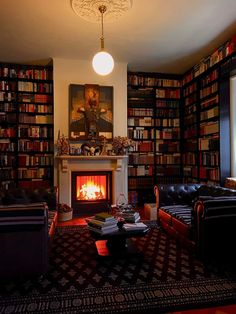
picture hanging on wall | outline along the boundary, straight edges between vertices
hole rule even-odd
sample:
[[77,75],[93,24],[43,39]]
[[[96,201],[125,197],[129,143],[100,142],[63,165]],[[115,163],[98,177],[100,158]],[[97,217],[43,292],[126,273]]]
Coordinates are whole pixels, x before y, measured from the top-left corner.
[[104,138],[111,141],[113,137],[113,87],[109,86],[103,86],[92,84],[79,85],[75,84],[70,84],[69,89],[69,137],[70,141],[77,141]]

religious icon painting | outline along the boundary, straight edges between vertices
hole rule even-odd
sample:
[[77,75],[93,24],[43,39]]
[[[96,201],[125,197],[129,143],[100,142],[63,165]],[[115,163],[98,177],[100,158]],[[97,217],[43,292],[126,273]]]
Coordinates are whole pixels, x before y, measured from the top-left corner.
[[69,135],[70,141],[76,141],[96,139],[101,139],[105,137],[108,141],[111,141],[113,137],[113,87],[90,84],[81,85],[71,84],[69,87]]

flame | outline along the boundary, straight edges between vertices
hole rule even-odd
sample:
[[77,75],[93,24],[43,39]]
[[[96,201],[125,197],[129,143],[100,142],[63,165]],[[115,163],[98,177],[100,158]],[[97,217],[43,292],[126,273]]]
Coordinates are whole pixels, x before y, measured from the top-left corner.
[[105,197],[104,188],[93,183],[88,181],[87,183],[83,184],[78,194],[78,190],[77,192],[77,199],[80,200],[93,200],[104,199]]

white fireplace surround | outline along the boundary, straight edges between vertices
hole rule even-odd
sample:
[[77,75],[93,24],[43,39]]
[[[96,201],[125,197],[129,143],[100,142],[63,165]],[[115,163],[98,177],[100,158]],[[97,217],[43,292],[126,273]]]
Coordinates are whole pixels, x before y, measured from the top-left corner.
[[128,201],[128,172],[127,168],[128,160],[128,156],[74,156],[65,155],[61,156],[56,156],[57,166],[57,177],[59,189],[59,203],[65,203],[71,207],[71,173],[75,171],[112,171],[112,204],[115,204],[120,194],[124,194],[125,197]]

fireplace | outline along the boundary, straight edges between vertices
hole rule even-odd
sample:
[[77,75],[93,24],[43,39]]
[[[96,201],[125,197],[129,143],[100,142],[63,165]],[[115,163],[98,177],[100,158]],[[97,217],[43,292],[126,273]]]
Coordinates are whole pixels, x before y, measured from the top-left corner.
[[[72,207],[78,215],[89,215],[105,209],[104,207],[108,204],[115,204],[120,194],[124,194],[127,200],[128,196],[128,172],[127,170],[128,156],[110,156],[106,155],[92,156],[77,156],[64,155],[60,156],[56,156],[57,174],[56,184],[58,184],[59,190],[59,202],[64,203]],[[76,194],[75,190],[76,182],[71,179],[77,173],[84,175],[90,175],[91,173],[96,176],[101,174],[106,176],[106,196],[96,200],[91,199],[85,202],[82,198],[77,200],[75,196]]]
[[78,216],[83,215],[89,215],[94,214],[101,211],[107,211],[111,205],[112,185],[112,171],[73,171],[71,174],[71,195],[72,207],[74,211],[74,214]]

